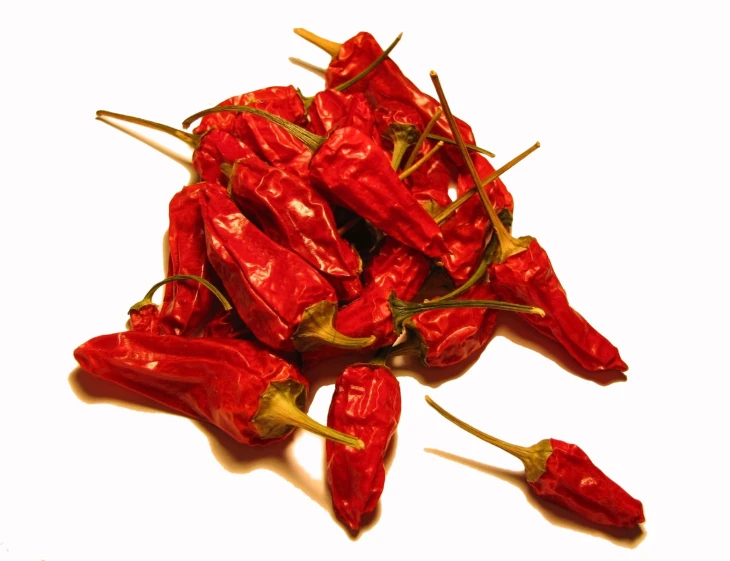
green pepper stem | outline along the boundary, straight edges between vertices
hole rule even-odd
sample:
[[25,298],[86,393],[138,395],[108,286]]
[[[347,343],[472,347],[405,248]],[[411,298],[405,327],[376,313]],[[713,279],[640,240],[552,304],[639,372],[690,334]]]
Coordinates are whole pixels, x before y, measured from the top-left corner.
[[392,170],[397,171],[404,155],[407,150],[413,143],[417,141],[417,129],[412,125],[393,121],[383,135],[389,138],[393,143],[393,149],[391,162]]
[[289,61],[295,65],[300,67],[313,73],[321,78],[324,78],[326,70],[313,64],[298,58],[294,57],[289,57]]
[[371,363],[377,365],[381,366],[385,366],[393,348],[394,346],[390,345],[385,347],[381,347],[370,360]]
[[404,167],[406,169],[412,166],[418,152],[443,112],[441,108],[438,108],[425,127],[414,147]]
[[[399,179],[403,180],[405,179],[418,169],[436,153],[445,144],[441,141],[440,141],[420,159],[409,167],[406,164],[406,169],[399,175]],[[414,147],[413,152],[414,152],[418,149]]]
[[335,303],[324,300],[307,308],[304,312],[300,323],[292,339],[296,349],[303,353],[325,345],[349,350],[360,349],[367,347],[374,343],[376,339],[374,336],[359,338],[350,337],[337,331],[334,326],[334,319],[337,312],[337,307]]
[[491,255],[488,255],[486,252],[475,272],[464,283],[447,294],[430,299],[428,302],[439,302],[453,299],[459,296],[465,292],[478,282],[486,273],[489,265]]
[[196,275],[182,274],[170,276],[160,281],[154,285],[152,287],[141,301],[131,306],[129,311],[138,310],[142,307],[151,303],[153,295],[158,288],[170,282],[188,280],[193,280],[198,282],[207,288],[216,296],[223,306],[224,310],[228,311],[231,309],[231,305],[223,294],[215,286],[205,279]]
[[337,56],[342,46],[342,44],[331,41],[318,36],[311,32],[303,28],[294,28],[293,32],[328,53],[333,58]]
[[[493,172],[482,181],[478,183],[484,188],[518,163],[535,151],[540,147],[540,143],[536,142],[535,144]],[[435,217],[434,220],[439,224],[446,220],[450,215],[468,200],[477,192],[477,188],[473,187],[458,198]]]
[[403,329],[403,324],[411,317],[419,313],[435,309],[460,308],[484,308],[540,315],[541,317],[545,317],[545,312],[540,308],[536,307],[493,300],[454,300],[417,303],[413,302],[405,302],[401,300],[392,292],[388,299],[389,304],[393,318],[394,330],[395,333],[401,333]]
[[291,380],[283,382],[272,382],[259,399],[259,408],[253,420],[262,438],[271,438],[285,434],[287,426],[298,427],[333,441],[361,450],[365,448],[364,443],[358,438],[341,432],[321,424],[310,417],[300,409],[303,399],[304,390],[302,385]]
[[326,140],[326,138],[315,134],[299,126],[269,112],[248,106],[234,105],[230,106],[217,106],[203,110],[185,119],[182,126],[186,129],[196,120],[204,116],[209,114],[228,111],[249,113],[260,116],[282,127],[295,137],[304,143],[312,152],[316,152],[319,148]]
[[400,33],[392,43],[369,65],[365,69],[349,80],[332,88],[338,91],[343,91],[361,80],[382,63],[389,55],[398,43],[402,37],[402,33]]
[[[495,157],[494,153],[488,150],[472,144],[464,144],[469,150],[484,154],[489,157]],[[432,140],[441,141],[447,144],[457,145],[456,141],[447,137],[435,134],[428,134],[427,137]]]
[[132,116],[116,113],[104,110],[99,110],[96,112],[97,118],[101,119],[108,117],[139,125],[169,134],[181,140],[193,148],[197,148],[200,143],[201,136],[181,130],[156,122]]
[[545,472],[547,459],[552,453],[552,447],[549,440],[543,440],[532,446],[528,447],[523,447],[506,442],[481,431],[454,416],[433,401],[429,396],[424,396],[427,403],[444,417],[464,430],[486,442],[491,444],[509,453],[522,461],[524,465],[528,481],[534,482]]
[[455,140],[472,177],[488,216],[499,241],[498,262],[502,262],[509,257],[526,250],[531,240],[524,238],[514,238],[500,222],[492,204],[488,197],[469,154],[453,115],[449,107],[436,71],[431,71],[430,75]]

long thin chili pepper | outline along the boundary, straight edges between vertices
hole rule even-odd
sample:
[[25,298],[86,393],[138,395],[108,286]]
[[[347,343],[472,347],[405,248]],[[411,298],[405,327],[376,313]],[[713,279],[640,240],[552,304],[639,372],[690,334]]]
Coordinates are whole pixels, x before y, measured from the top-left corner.
[[259,340],[273,348],[284,350],[309,350],[323,344],[346,348],[361,348],[373,343],[373,338],[352,339],[337,332],[332,326],[337,300],[334,289],[305,261],[298,255],[272,241],[241,213],[233,201],[221,189],[207,189],[201,194],[201,204],[208,258],[220,277],[238,314]]
[[264,116],[301,140],[314,152],[310,164],[310,174],[316,185],[334,202],[356,212],[375,226],[405,244],[433,257],[442,255],[445,249],[441,232],[431,217],[416,201],[393,170],[384,152],[367,135],[352,127],[340,127],[326,138],[314,134],[285,120],[256,109],[244,106],[218,107],[202,111],[186,119],[183,124],[185,128],[198,118],[212,112],[225,111],[242,111]]
[[590,371],[613,370],[625,371],[629,368],[619,355],[618,349],[589,324],[580,314],[570,307],[566,294],[553,269],[547,254],[533,237],[514,238],[499,220],[465,146],[450,110],[436,73],[432,71],[431,77],[448,120],[453,124],[454,135],[492,225],[499,245],[495,252],[494,262],[488,269],[490,281],[495,291],[506,300],[533,304],[545,310],[545,317],[519,316],[538,331],[559,342],[580,365]]
[[338,431],[356,436],[364,442],[365,450],[359,450],[333,443],[326,443],[326,477],[336,515],[354,532],[359,531],[363,514],[374,510],[383,491],[385,480],[384,458],[397,427],[401,412],[401,397],[399,383],[389,368],[385,366],[381,356],[380,360],[348,366],[337,378],[328,416],[328,426]]
[[334,216],[326,200],[306,182],[282,169],[274,167],[255,156],[235,161],[231,171],[229,192],[244,213],[255,220],[272,240],[296,253],[322,274],[335,289],[340,301],[350,301],[360,294],[362,287],[359,277],[362,267],[360,257],[349,244],[342,239],[337,230]]
[[426,401],[443,416],[464,430],[520,459],[524,465],[527,482],[539,497],[558,504],[594,523],[613,526],[631,528],[645,521],[642,503],[631,496],[593,464],[587,455],[578,446],[554,439],[545,439],[530,447],[517,446],[500,440],[478,430],[450,414],[434,402],[430,397],[426,396]]
[[360,449],[364,446],[361,440],[321,425],[310,418],[302,410],[306,403],[308,382],[296,368],[271,351],[252,341],[228,339],[184,338],[172,335],[159,335],[142,332],[124,332],[95,337],[74,350],[74,357],[82,368],[91,374],[127,388],[189,417],[206,421],[218,427],[237,441],[249,445],[263,445],[287,438],[296,426]]

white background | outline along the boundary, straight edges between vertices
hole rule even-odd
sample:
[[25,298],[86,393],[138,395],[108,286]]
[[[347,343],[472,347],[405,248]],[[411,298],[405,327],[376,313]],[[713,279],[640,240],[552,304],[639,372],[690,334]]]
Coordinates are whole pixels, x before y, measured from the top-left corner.
[[[420,559],[601,559],[724,558],[728,520],[727,437],[727,255],[728,138],[727,31],[719,2],[496,3],[296,2],[130,2],[2,3],[2,204],[3,366],[0,375],[0,559],[39,561],[256,559],[371,559],[398,554]],[[385,46],[401,31],[405,35],[391,57],[424,91],[433,92],[427,72],[437,69],[454,112],[471,123],[480,144],[496,152],[498,166],[539,140],[543,147],[504,177],[516,200],[514,233],[535,235],[548,252],[574,307],[615,343],[630,366],[626,381],[600,385],[579,375],[557,348],[508,321],[472,368],[430,373],[397,369],[403,395],[403,416],[378,513],[354,540],[334,518],[323,478],[322,441],[300,433],[288,444],[253,450],[239,446],[213,428],[156,410],[151,404],[76,371],[72,350],[90,337],[125,329],[126,310],[162,275],[168,199],[190,180],[189,168],[93,117],[100,108],[178,124],[187,116],[235,94],[267,86],[294,84],[311,96],[321,87],[321,79],[287,62],[292,55],[326,67],[328,56],[291,33],[300,26],[338,42],[367,29]],[[450,425],[423,402],[425,394],[481,429],[526,446],[548,436],[579,444],[603,470],[644,503],[647,520],[640,532],[608,532],[537,500],[520,481],[520,462]],[[332,366],[320,375],[309,414],[324,421],[338,368]],[[166,139],[165,144],[187,157],[187,147]]]

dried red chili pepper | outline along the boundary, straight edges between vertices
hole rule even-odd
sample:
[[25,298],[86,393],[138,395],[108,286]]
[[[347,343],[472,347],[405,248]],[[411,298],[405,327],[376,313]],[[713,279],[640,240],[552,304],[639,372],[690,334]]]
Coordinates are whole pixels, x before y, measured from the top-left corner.
[[237,441],[249,445],[263,445],[286,438],[297,426],[325,437],[337,440],[347,445],[362,448],[362,441],[320,425],[303,413],[309,384],[296,368],[271,351],[256,342],[232,339],[185,338],[173,335],[159,335],[142,332],[124,332],[96,337],[79,346],[73,353],[81,368],[93,375],[122,386],[187,416],[206,421],[218,427]]
[[201,134],[190,133],[156,122],[136,117],[103,110],[98,110],[97,118],[109,117],[160,131],[175,137],[184,142],[194,149],[192,157],[192,165],[203,181],[220,184],[227,185],[228,178],[222,173],[220,168],[222,164],[229,164],[238,159],[254,155],[253,150],[230,133],[220,129],[211,129]]
[[306,127],[312,132],[321,136],[327,135],[340,126],[349,126],[359,129],[368,136],[372,136],[375,120],[372,108],[362,93],[347,94],[333,89],[328,89],[320,92],[315,95],[308,110],[309,123]]
[[617,349],[569,305],[566,295],[554,271],[547,255],[534,238],[527,236],[515,239],[499,220],[456,127],[436,73],[432,71],[431,76],[438,93],[445,114],[454,127],[454,135],[471,174],[498,241],[494,262],[488,269],[490,282],[497,293],[506,300],[533,304],[545,310],[545,317],[519,316],[545,335],[557,341],[587,370],[594,371],[613,369],[624,371],[629,368],[621,358]]
[[374,141],[362,132],[352,127],[342,127],[336,130],[327,138],[321,137],[268,113],[246,106],[212,108],[200,112],[186,119],[183,124],[185,128],[197,119],[212,112],[223,111],[242,111],[264,116],[302,140],[314,154],[310,162],[309,172],[314,184],[334,203],[354,211],[385,233],[414,248],[432,257],[442,255],[445,250],[440,230],[429,214],[417,203],[391,166],[386,155]]
[[631,528],[645,521],[642,503],[631,496],[593,464],[587,455],[578,446],[554,439],[545,439],[530,447],[517,446],[500,440],[478,430],[450,414],[426,396],[426,401],[443,416],[466,431],[520,459],[524,463],[527,482],[539,497],[558,504],[586,519],[594,523],[613,526]]
[[236,161],[231,170],[230,194],[246,215],[257,221],[261,228],[272,240],[296,253],[322,274],[335,289],[340,301],[350,301],[360,294],[362,287],[359,277],[362,267],[360,257],[348,243],[339,235],[333,214],[326,200],[310,185],[299,178],[268,164],[255,156]]
[[326,446],[326,465],[327,481],[332,497],[334,512],[354,533],[360,529],[362,515],[374,510],[383,491],[385,479],[384,458],[399,421],[401,412],[401,399],[399,383],[391,371],[381,362],[349,365],[337,378],[328,416],[328,427],[361,438],[366,449],[357,451],[350,447],[328,442]]
[[201,207],[204,224],[208,258],[221,279],[239,315],[259,340],[273,348],[284,350],[307,350],[325,344],[346,348],[360,348],[371,343],[371,338],[353,339],[336,332],[332,326],[337,298],[333,288],[302,258],[271,240],[243,215],[225,192],[218,189],[206,189],[201,194]]
[[253,339],[254,337],[252,333],[234,309],[222,310],[218,313],[206,324],[203,337],[211,337],[224,338],[226,337],[244,339]]

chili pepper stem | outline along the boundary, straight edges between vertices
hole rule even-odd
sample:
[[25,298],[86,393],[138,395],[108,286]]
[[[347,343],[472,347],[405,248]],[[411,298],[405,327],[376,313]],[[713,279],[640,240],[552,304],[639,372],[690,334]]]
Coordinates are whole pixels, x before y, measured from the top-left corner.
[[[436,153],[444,145],[443,141],[440,141],[420,159],[409,167],[408,167],[407,163],[403,172],[398,176],[401,180],[405,179],[418,169]],[[413,154],[418,148],[417,146],[413,148]]]
[[318,36],[311,32],[303,28],[294,28],[294,33],[330,54],[331,57],[336,57],[342,46],[342,44],[331,41]]
[[345,335],[337,331],[334,326],[334,318],[337,311],[337,304],[327,301],[323,301],[309,307],[304,311],[303,318],[293,338],[294,346],[301,352],[311,351],[321,346],[326,345],[344,349],[360,349],[368,346],[375,342],[375,337],[355,338]]
[[532,446],[528,447],[524,447],[505,442],[479,430],[454,416],[433,401],[429,396],[425,396],[426,402],[444,417],[464,430],[486,442],[491,444],[507,452],[521,460],[524,465],[528,482],[534,482],[545,472],[547,459],[552,453],[552,447],[548,439],[543,440]]
[[313,64],[298,58],[294,57],[289,57],[289,61],[293,64],[300,67],[313,73],[321,78],[324,78],[326,70]]
[[404,166],[405,170],[412,166],[418,152],[436,123],[441,116],[443,112],[441,108],[438,108],[427,124],[416,143],[411,153],[409,158]]
[[499,242],[499,248],[497,252],[497,262],[501,263],[509,257],[526,250],[532,240],[528,237],[514,238],[499,220],[497,214],[488,197],[469,154],[453,115],[450,110],[436,71],[430,71],[431,78],[452,131],[452,133],[479,193],[481,199]]
[[403,36],[401,32],[392,43],[369,65],[365,69],[349,80],[338,85],[334,89],[341,92],[358,82],[371,72],[385,60]]
[[158,288],[170,282],[177,281],[193,280],[203,285],[211,291],[216,296],[223,306],[225,311],[229,311],[232,307],[226,298],[215,286],[205,279],[196,275],[186,274],[179,274],[170,276],[153,285],[142,300],[131,306],[129,311],[141,309],[144,306],[152,303],[152,297]]
[[395,292],[391,292],[388,300],[393,318],[394,329],[395,333],[402,333],[404,322],[414,315],[428,310],[450,308],[487,308],[522,313],[537,314],[544,318],[545,313],[541,308],[492,300],[455,300],[428,302],[421,303],[405,302],[396,297]]
[[97,118],[101,119],[108,117],[135,124],[163,132],[171,135],[181,140],[193,148],[199,147],[201,136],[174,128],[160,123],[132,116],[116,113],[104,110],[99,110],[96,112]]
[[[477,152],[485,155],[492,158],[497,157],[494,153],[488,150],[472,144],[465,143],[465,145],[469,150]],[[444,143],[456,146],[457,144],[453,139],[439,135],[430,133],[427,136],[428,139],[438,141],[443,141]]]
[[395,122],[390,125],[385,133],[393,142],[393,150],[391,164],[394,171],[397,171],[404,156],[408,148],[418,139],[417,134],[417,130],[413,125]]
[[303,404],[305,393],[302,385],[291,381],[284,382],[272,382],[261,396],[259,408],[253,420],[262,438],[271,438],[285,433],[288,426],[298,427],[333,441],[362,450],[365,446],[362,440],[327,427],[317,422],[303,412],[299,407]]

